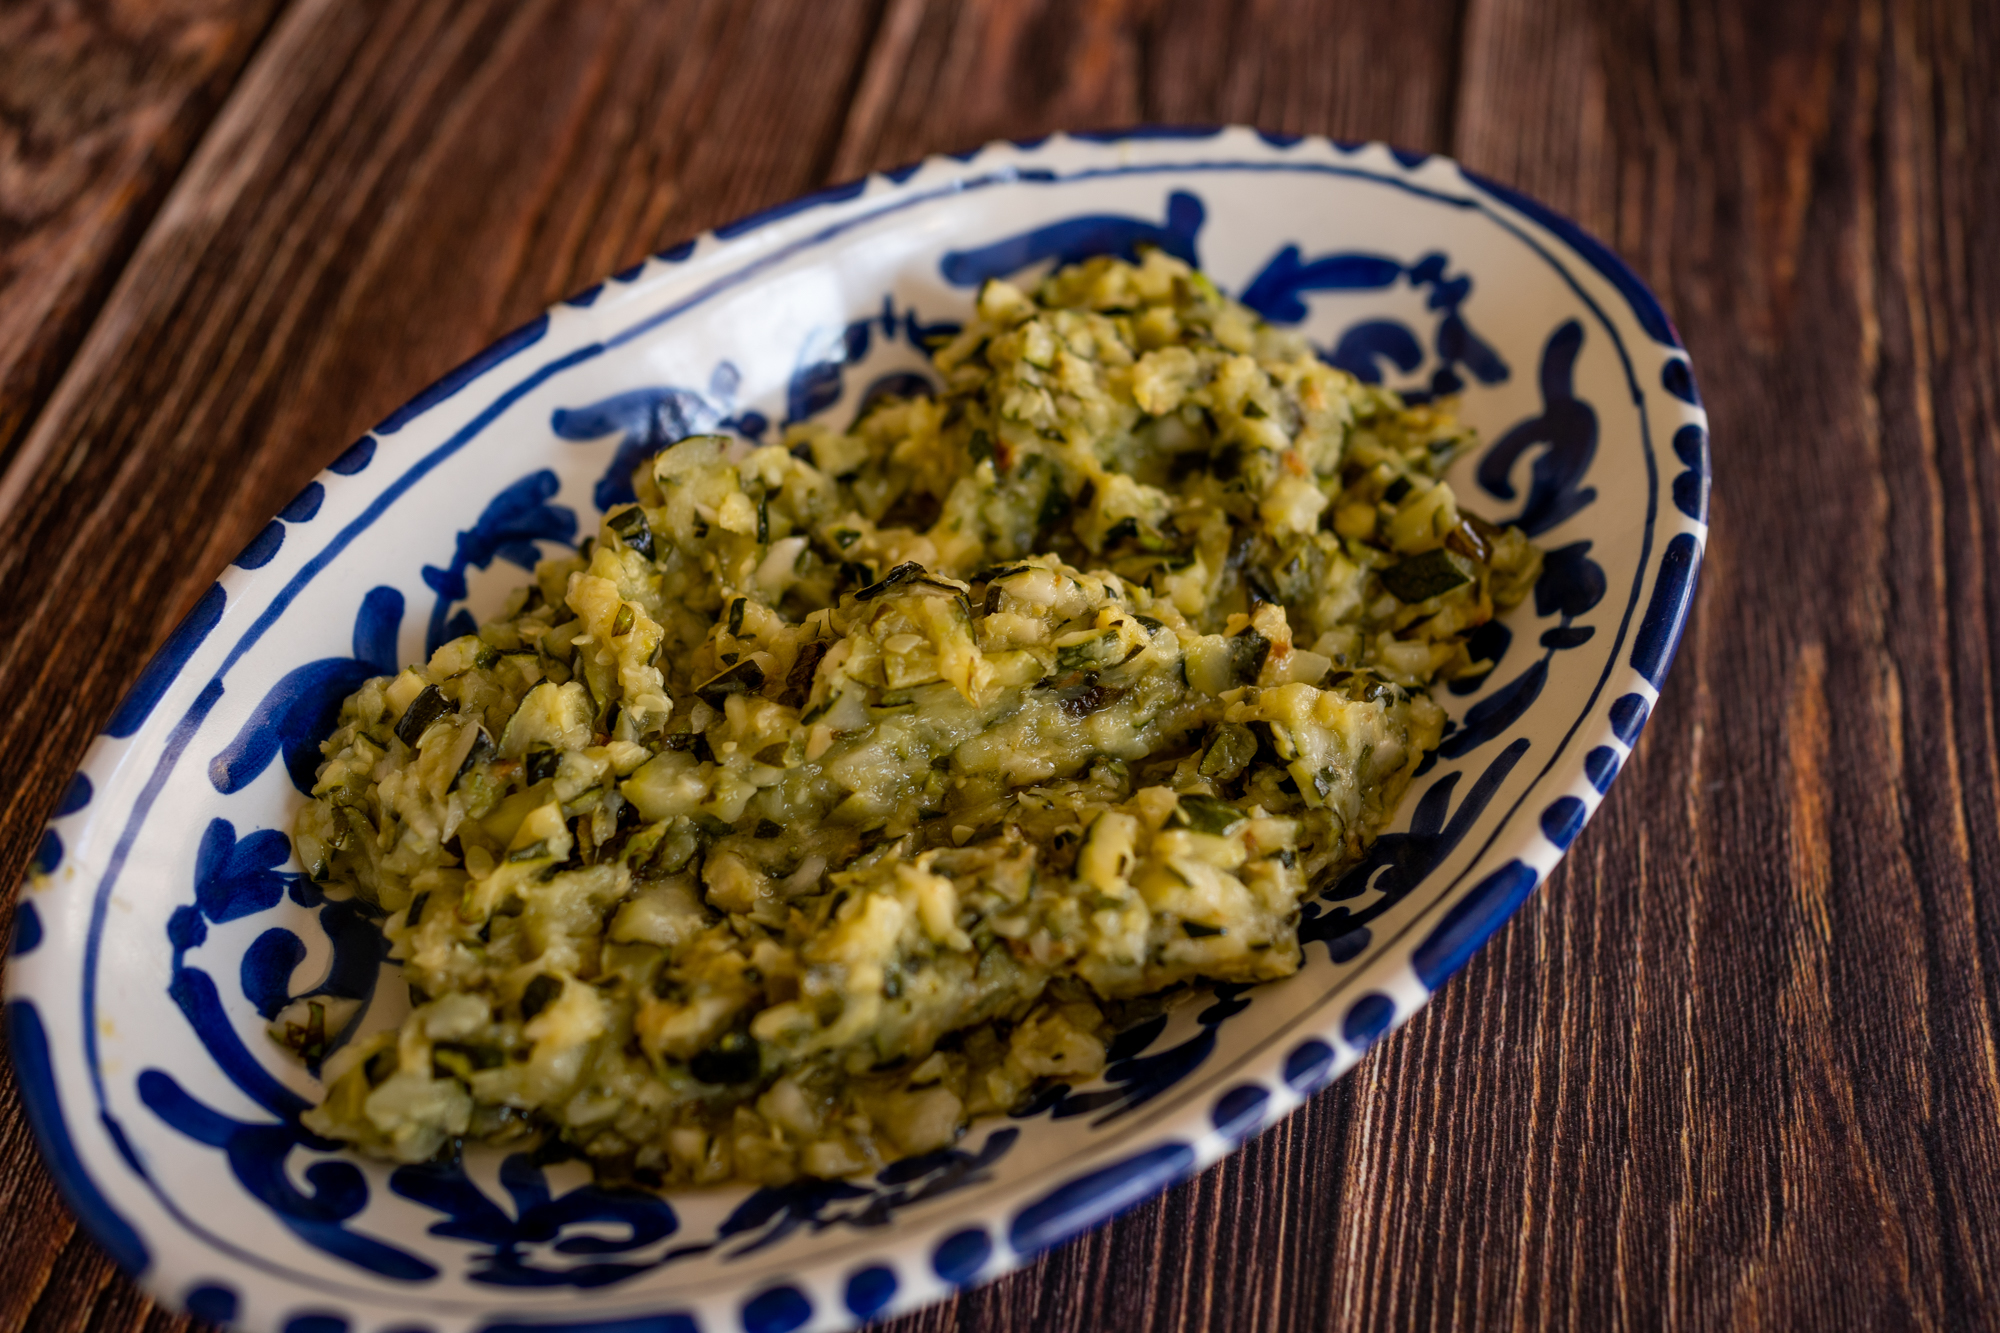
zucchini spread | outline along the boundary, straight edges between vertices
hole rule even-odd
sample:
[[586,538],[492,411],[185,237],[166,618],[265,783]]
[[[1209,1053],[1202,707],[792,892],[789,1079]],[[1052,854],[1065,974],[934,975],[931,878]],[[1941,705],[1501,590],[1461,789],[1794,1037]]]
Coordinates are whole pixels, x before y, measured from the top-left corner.
[[[472,1140],[581,1154],[605,1177],[659,1184],[843,1176],[951,1143],[973,1117],[1016,1109],[1046,1085],[1090,1080],[1119,1024],[1177,987],[1283,978],[1299,967],[1298,905],[1362,856],[1446,724],[1431,683],[1479,675],[1466,634],[1526,595],[1541,563],[1525,536],[1464,513],[1441,472],[1473,439],[1447,409],[1357,381],[1159,251],[1061,268],[1032,290],[987,282],[972,322],[933,353],[940,394],[872,403],[848,432],[797,422],[774,444],[703,435],[672,444],[637,471],[637,503],[614,508],[578,553],[544,562],[490,624],[346,699],[294,843],[311,877],[377,908],[411,990],[412,1013],[330,1057],[312,1131],[403,1162],[427,1159]],[[347,1018],[316,998],[280,1013],[273,1035],[310,1060]]]

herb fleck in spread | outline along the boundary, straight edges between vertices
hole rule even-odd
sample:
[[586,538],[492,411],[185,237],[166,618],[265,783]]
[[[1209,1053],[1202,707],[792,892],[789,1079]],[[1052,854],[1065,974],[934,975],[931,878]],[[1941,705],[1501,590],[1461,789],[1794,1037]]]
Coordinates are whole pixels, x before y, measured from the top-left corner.
[[[333,1056],[311,1130],[402,1161],[425,1160],[462,1140],[561,1140],[611,1177],[654,1183],[837,1177],[950,1143],[972,1117],[1015,1109],[1044,1084],[1092,1078],[1117,1021],[1189,982],[1259,982],[1295,971],[1299,901],[1355,861],[1385,823],[1445,721],[1428,688],[1491,668],[1468,654],[1467,633],[1526,595],[1541,559],[1523,535],[1464,513],[1440,474],[1473,438],[1444,405],[1415,405],[1322,363],[1299,337],[1267,326],[1188,267],[1156,251],[1136,265],[1104,258],[1057,271],[1032,292],[990,281],[970,325],[935,352],[939,397],[879,402],[848,432],[801,423],[764,448],[712,435],[677,442],[638,471],[639,504],[614,510],[579,554],[544,563],[491,624],[347,699],[294,840],[312,876],[378,907],[416,1002],[408,1019]],[[272,1032],[310,1059],[342,1019],[313,999],[279,1016]]]

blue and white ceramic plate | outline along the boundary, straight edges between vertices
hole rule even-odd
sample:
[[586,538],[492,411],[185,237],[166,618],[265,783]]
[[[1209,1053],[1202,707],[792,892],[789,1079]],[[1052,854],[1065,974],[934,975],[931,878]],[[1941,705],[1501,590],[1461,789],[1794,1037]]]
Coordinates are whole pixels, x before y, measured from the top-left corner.
[[[207,592],[139,679],[63,796],[21,900],[6,993],[10,1043],[30,1118],[66,1198],[105,1249],[167,1302],[246,1329],[333,1333],[554,1329],[674,1333],[842,1328],[990,1278],[1210,1164],[1346,1069],[1441,985],[1546,876],[1606,793],[1653,707],[1687,613],[1706,534],[1708,443],[1688,360],[1655,298],[1608,249],[1544,207],[1440,158],[1235,130],[1152,130],[990,147],[826,191],[717,230],[581,292],[433,386],[354,445],[276,517]],[[638,457],[696,429],[760,436],[792,417],[848,419],[872,386],[924,377],[923,336],[966,316],[980,280],[1147,243],[1191,260],[1273,322],[1303,328],[1333,363],[1420,394],[1455,393],[1488,443],[1450,478],[1477,511],[1522,525],[1549,553],[1535,596],[1484,637],[1499,666],[1476,690],[1444,696],[1457,723],[1365,864],[1305,911],[1306,965],[1288,981],[1228,988],[1120,1036],[1101,1081],[1048,1095],[1027,1114],[976,1124],[960,1146],[843,1183],[656,1196],[594,1187],[579,1167],[491,1153],[454,1166],[395,1167],[350,1157],[298,1127],[317,1085],[264,1036],[264,1019],[299,994],[360,998],[364,1029],[394,1021],[406,1001],[371,921],[301,878],[286,835],[336,700],[489,612],[538,557],[592,530]]]

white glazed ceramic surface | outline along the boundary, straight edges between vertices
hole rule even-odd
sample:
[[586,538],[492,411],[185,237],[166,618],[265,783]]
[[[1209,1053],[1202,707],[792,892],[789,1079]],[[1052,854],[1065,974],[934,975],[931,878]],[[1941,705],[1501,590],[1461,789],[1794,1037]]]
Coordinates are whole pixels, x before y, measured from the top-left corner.
[[[1443,159],[1234,130],[1155,130],[997,146],[832,190],[699,238],[577,296],[441,382],[361,441],[280,515],[211,589],[140,680],[64,796],[22,896],[7,988],[11,1047],[30,1117],[65,1195],[101,1244],[163,1299],[207,1317],[285,1333],[556,1328],[614,1333],[826,1329],[909,1308],[998,1273],[1211,1163],[1350,1066],[1374,1039],[1415,1011],[1548,873],[1606,791],[1655,701],[1685,617],[1706,533],[1707,443],[1688,362],[1652,296],[1610,253],[1558,216]],[[1487,441],[1450,479],[1475,512],[1525,525],[1550,556],[1536,595],[1483,640],[1500,665],[1475,691],[1441,694],[1457,724],[1366,865],[1305,910],[1306,964],[1294,978],[1254,989],[1226,988],[1120,1040],[1102,1081],[1045,1097],[1028,1115],[977,1123],[958,1147],[847,1183],[650,1195],[596,1188],[578,1165],[472,1152],[461,1165],[397,1168],[344,1154],[296,1126],[318,1085],[263,1035],[263,1015],[306,992],[370,997],[362,1029],[392,1022],[406,1003],[371,922],[301,879],[286,839],[328,707],[362,678],[412,660],[496,603],[538,554],[592,531],[634,458],[692,429],[772,432],[793,415],[847,422],[870,387],[924,371],[922,333],[966,317],[979,278],[1147,243],[1198,261],[1224,289],[1307,333],[1333,362],[1418,392],[1462,387],[1462,411]]]

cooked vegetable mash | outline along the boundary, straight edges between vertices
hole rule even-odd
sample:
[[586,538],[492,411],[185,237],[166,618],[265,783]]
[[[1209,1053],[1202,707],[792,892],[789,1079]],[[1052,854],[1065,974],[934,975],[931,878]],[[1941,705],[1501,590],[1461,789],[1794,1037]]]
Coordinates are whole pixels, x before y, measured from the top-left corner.
[[[1298,904],[1362,855],[1445,726],[1429,686],[1491,669],[1468,654],[1466,633],[1525,596],[1541,561],[1523,535],[1465,514],[1440,473],[1473,438],[1443,405],[1414,405],[1321,362],[1301,338],[1266,325],[1185,265],[1155,251],[1137,265],[1101,258],[1055,272],[1032,291],[989,281],[971,323],[934,354],[941,394],[872,404],[849,431],[796,422],[769,446],[709,435],[674,443],[638,471],[639,503],[615,508],[578,553],[545,562],[490,624],[347,699],[294,840],[310,875],[379,907],[415,1004],[407,1019],[332,1056],[312,1130],[403,1162],[429,1158],[462,1142],[558,1141],[610,1176],[654,1183],[840,1176],[951,1143],[972,1117],[1014,1109],[1043,1085],[1095,1076],[1121,1012],[1179,986],[1282,978],[1299,967]],[[333,1017],[312,1000],[278,1016],[277,1038],[312,1057]]]

